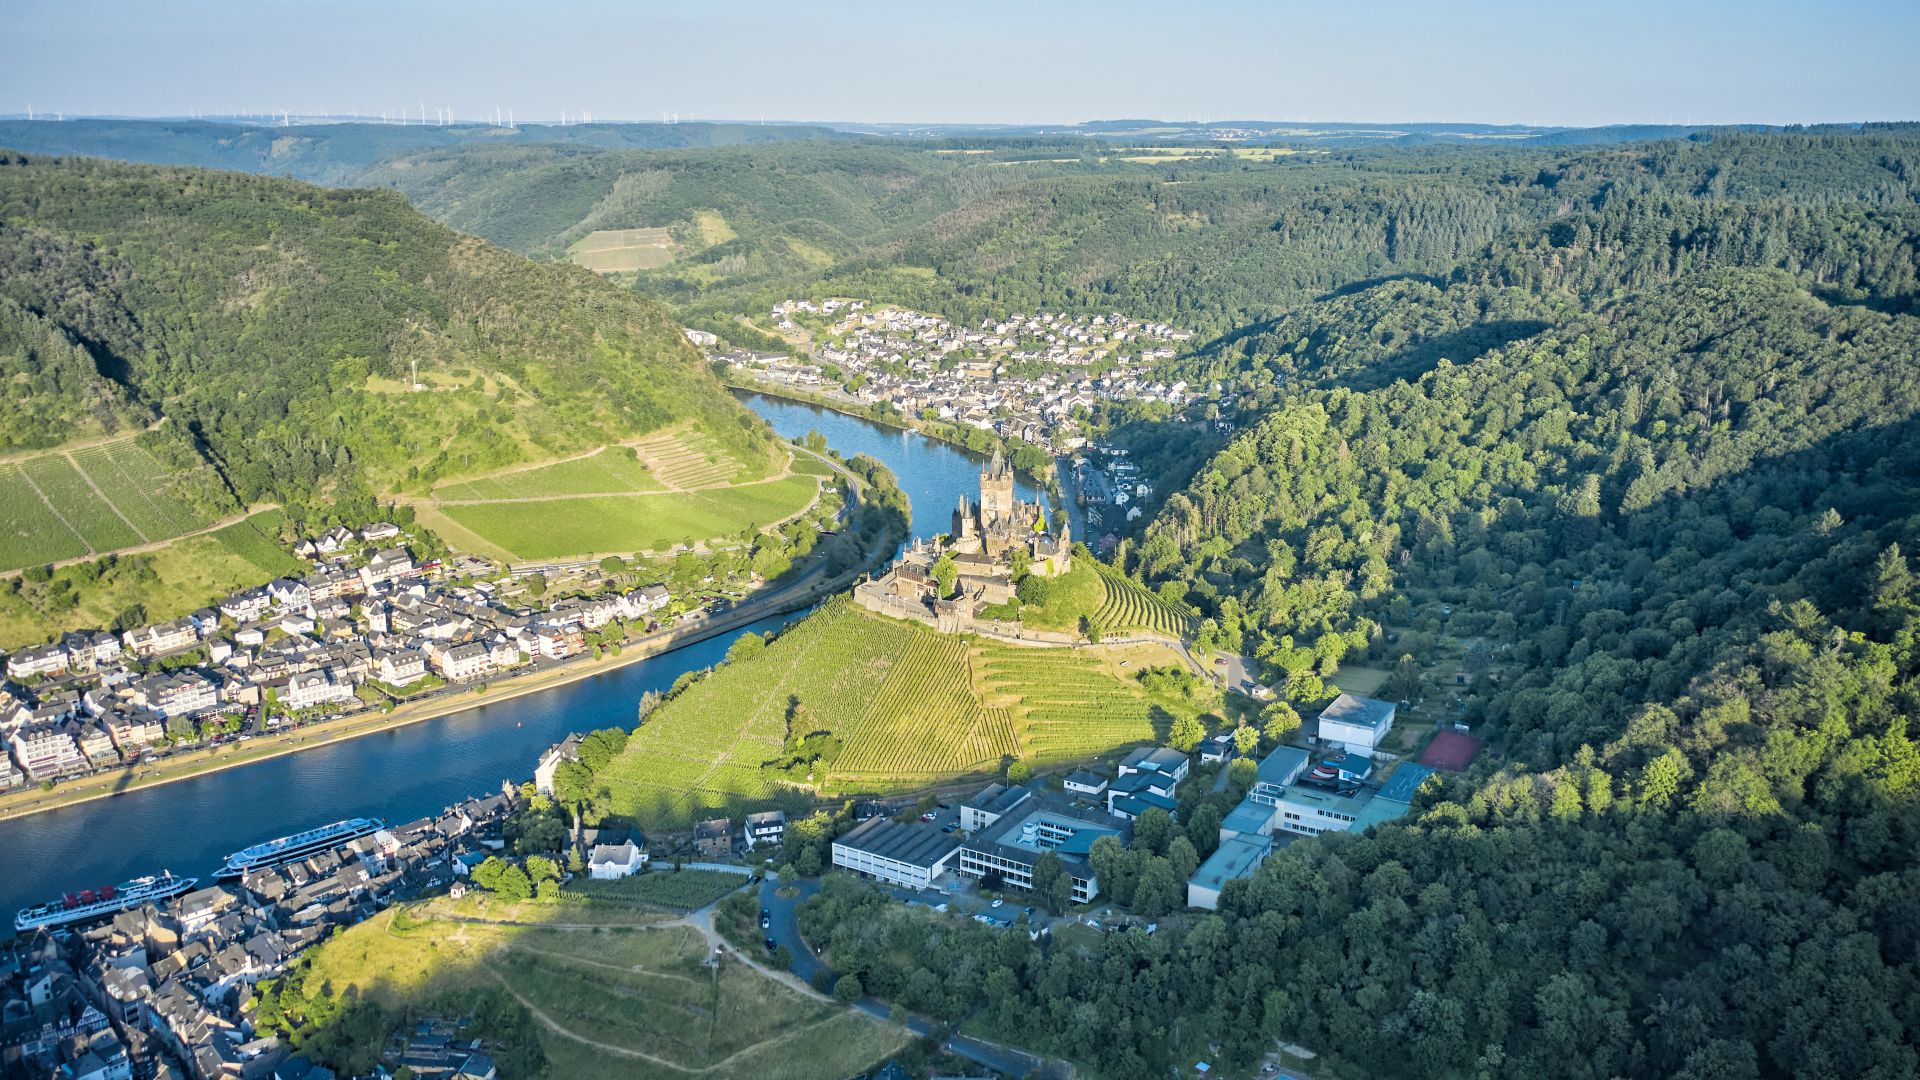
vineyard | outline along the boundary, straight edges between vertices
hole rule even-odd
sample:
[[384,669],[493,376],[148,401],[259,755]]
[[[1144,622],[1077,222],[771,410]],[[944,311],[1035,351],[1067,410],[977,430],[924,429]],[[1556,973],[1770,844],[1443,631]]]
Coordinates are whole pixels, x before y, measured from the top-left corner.
[[205,526],[207,519],[168,494],[173,482],[162,465],[130,438],[65,452],[57,451],[0,466],[0,555],[0,570],[87,556],[166,540]]
[[1020,734],[1023,756],[1038,764],[1096,757],[1126,745],[1163,740],[1171,715],[1159,710],[1166,720],[1156,726],[1156,707],[1131,679],[1121,680],[1103,670],[1099,662],[1068,650],[1036,650],[1011,646],[985,644],[974,646],[973,657],[983,700],[1008,709]]
[[556,463],[443,486],[434,490],[434,499],[443,502],[485,501],[518,498],[534,498],[559,495],[583,495],[661,491],[663,487],[629,447],[606,447],[590,455]]
[[1139,629],[1183,639],[1193,633],[1196,621],[1191,613],[1170,603],[1120,571],[1103,563],[1095,563],[1107,595],[1095,615],[1095,621],[1109,633]]
[[1130,672],[1177,659],[1158,646],[1079,650],[1026,648],[969,642],[913,624],[865,613],[840,596],[748,658],[724,665],[654,711],[603,775],[615,809],[652,828],[681,828],[697,819],[773,806],[800,811],[820,797],[918,788],[954,778],[995,773],[1012,757],[1047,762],[1088,758],[1162,737],[1177,705],[1157,703]]

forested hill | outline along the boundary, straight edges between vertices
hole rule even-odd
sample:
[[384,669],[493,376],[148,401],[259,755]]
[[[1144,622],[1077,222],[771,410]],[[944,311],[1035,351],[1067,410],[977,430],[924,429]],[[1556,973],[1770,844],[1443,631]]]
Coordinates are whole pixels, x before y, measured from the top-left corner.
[[817,139],[852,139],[851,135],[816,126],[724,123],[527,125],[511,127],[469,123],[444,126],[418,123],[350,122],[289,126],[184,120],[136,120],[90,119],[55,122],[0,120],[0,145],[31,154],[90,156],[158,164],[197,166],[287,177],[328,185],[353,185],[366,168],[395,155],[448,147],[544,144],[559,147],[597,147],[613,149],[658,149],[723,146]]
[[[537,263],[433,223],[390,192],[325,189],[236,173],[0,154],[0,359],[37,379],[31,397],[13,396],[0,412],[7,445],[44,445],[165,417],[212,459],[242,503],[266,498],[297,505],[343,490],[416,491],[440,479],[578,451],[693,416],[733,448],[770,454],[772,436],[721,389],[665,311],[578,268]],[[413,363],[430,392],[408,392]]]
[[[1268,411],[1167,503],[1126,565],[1211,616],[1201,635],[1260,656],[1267,674],[1309,713],[1361,655],[1396,672],[1386,692],[1421,700],[1402,722],[1463,719],[1490,747],[1470,775],[1441,780],[1409,819],[1361,835],[1293,845],[1225,894],[1220,925],[1141,965],[1112,995],[1230,1043],[1257,1029],[1383,1075],[1913,1076],[1920,1060],[1920,753],[1911,731],[1920,700],[1920,314],[1916,314],[1915,143],[1885,137],[1765,136],[1585,156],[1527,177],[1559,203],[1551,219],[1510,231],[1446,275],[1374,285],[1312,305],[1219,348],[1214,369],[1263,401]],[[1109,1051],[1115,1072],[1155,1059],[1144,1037]],[[1199,972],[1200,983],[1172,998],[1151,988]]]

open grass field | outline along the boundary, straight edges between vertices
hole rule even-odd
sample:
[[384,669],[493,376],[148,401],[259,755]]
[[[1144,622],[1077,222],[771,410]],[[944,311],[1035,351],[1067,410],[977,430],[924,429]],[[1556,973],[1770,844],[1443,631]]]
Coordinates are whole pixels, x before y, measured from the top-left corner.
[[632,228],[594,231],[576,242],[568,249],[568,257],[577,264],[600,273],[617,273],[660,268],[671,264],[675,257],[675,247],[669,230],[664,228]]
[[819,495],[819,478],[803,474],[772,480],[704,491],[543,499],[532,501],[441,504],[439,512],[518,560],[549,560],[598,554],[664,550],[678,544],[729,535],[778,523],[806,510]]
[[534,1015],[552,1076],[790,1077],[794,1080],[833,1080],[861,1072],[904,1045],[907,1033],[862,1015],[804,996],[736,961],[707,966],[708,949],[700,932],[685,926],[590,926],[577,921],[580,905],[519,905],[512,914],[519,925],[476,919],[469,901],[390,910],[339,934],[314,950],[312,985],[327,984],[338,994],[355,993],[395,1009],[442,990],[504,988]]
[[603,774],[616,810],[654,828],[680,827],[698,818],[775,806],[801,810],[817,797],[906,790],[956,778],[996,772],[1013,757],[1049,760],[1096,756],[1162,736],[1178,705],[1156,703],[1131,675],[1144,666],[1179,662],[1172,650],[1156,646],[1080,649],[1033,649],[943,636],[921,625],[877,616],[837,597],[748,660],[722,667],[655,711]]
[[168,494],[172,482],[163,466],[129,437],[72,451],[55,451],[0,466],[0,571],[160,542],[206,526],[208,520]]

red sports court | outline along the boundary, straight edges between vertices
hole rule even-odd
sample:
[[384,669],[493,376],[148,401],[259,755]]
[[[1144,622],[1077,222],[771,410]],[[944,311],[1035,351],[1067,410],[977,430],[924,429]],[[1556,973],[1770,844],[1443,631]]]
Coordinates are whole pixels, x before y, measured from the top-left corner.
[[1467,766],[1480,751],[1484,743],[1483,739],[1455,731],[1448,730],[1437,733],[1417,758],[1418,763],[1450,771],[1464,771]]

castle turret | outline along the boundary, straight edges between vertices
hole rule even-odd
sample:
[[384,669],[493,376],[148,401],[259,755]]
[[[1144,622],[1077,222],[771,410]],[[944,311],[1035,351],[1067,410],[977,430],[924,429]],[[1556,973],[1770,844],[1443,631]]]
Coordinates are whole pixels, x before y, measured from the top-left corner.
[[1011,520],[1015,504],[1013,471],[1000,450],[997,446],[988,466],[982,473],[980,481],[982,518],[988,522]]

